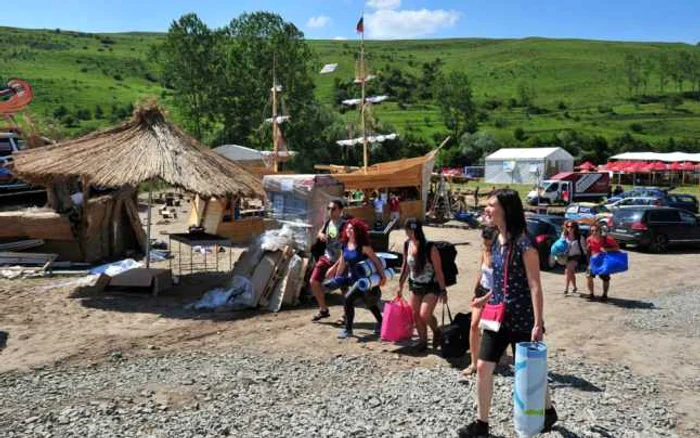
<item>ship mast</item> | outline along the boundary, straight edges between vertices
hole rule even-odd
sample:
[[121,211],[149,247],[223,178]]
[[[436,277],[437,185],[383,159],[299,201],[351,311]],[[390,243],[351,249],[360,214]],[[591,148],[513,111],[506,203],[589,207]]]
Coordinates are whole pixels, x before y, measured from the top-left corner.
[[278,123],[277,116],[278,118],[277,107],[277,90],[276,67],[276,52],[273,56],[273,72],[272,95],[272,111],[273,157],[273,172],[278,174],[278,165],[279,143]]
[[363,151],[363,169],[365,174],[367,173],[368,161],[368,141],[366,129],[366,116],[365,112],[366,102],[366,82],[367,76],[364,55],[365,48],[364,41],[364,29],[363,27],[361,34],[360,56],[359,73],[359,77],[361,84],[361,100],[360,105]]

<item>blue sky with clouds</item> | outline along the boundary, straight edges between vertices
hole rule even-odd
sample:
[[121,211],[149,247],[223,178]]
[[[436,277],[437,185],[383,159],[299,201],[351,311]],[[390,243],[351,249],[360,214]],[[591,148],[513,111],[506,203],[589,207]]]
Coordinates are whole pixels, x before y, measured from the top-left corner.
[[530,36],[652,41],[679,41],[693,43],[700,41],[700,0],[203,0],[197,1],[187,0],[25,0],[5,5],[0,16],[0,25],[30,28],[57,28],[96,32],[131,31],[166,31],[171,21],[188,12],[196,12],[209,26],[218,27],[245,11],[267,10],[279,13],[302,29],[309,38],[355,38],[354,25],[364,9],[367,37],[381,39],[465,37],[525,37]]

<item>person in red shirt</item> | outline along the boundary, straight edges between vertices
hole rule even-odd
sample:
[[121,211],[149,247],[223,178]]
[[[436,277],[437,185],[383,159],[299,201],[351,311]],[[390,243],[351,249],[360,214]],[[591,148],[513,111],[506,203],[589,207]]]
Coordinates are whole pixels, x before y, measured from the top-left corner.
[[[400,201],[398,197],[395,193],[392,193],[390,198],[388,204],[390,215],[390,221],[395,219],[400,220]],[[401,225],[397,221],[397,226]]]
[[[619,250],[619,245],[612,237],[602,234],[599,224],[594,223],[590,227],[590,235],[586,241],[588,249],[589,258],[602,252]],[[588,300],[594,300],[594,281],[595,275],[591,274],[589,265],[587,277],[587,284],[589,293]],[[607,301],[610,282],[610,275],[600,275],[600,277],[603,282],[603,293],[601,297],[601,301]]]

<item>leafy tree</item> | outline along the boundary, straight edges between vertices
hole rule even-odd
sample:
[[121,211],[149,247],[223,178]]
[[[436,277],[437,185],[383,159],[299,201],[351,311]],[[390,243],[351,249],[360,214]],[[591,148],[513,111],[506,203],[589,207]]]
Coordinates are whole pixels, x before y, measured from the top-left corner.
[[639,89],[642,82],[642,60],[638,55],[628,54],[625,57],[623,66],[625,75],[627,80],[627,84],[630,95],[635,95],[639,94]]
[[61,119],[67,115],[69,114],[69,110],[63,105],[61,105],[53,111],[53,117],[57,119]]
[[173,103],[183,115],[188,126],[193,132],[194,136],[201,139],[206,122],[212,120],[211,105],[216,84],[213,67],[219,58],[214,50],[217,38],[217,34],[209,29],[199,18],[196,14],[187,14],[171,24],[164,43],[153,51],[162,66],[165,82],[173,89],[174,95]]
[[445,63],[439,58],[437,58],[428,64],[427,62],[422,65],[421,74],[419,85],[418,97],[422,100],[429,100],[433,98],[435,93],[435,86],[440,76],[442,67]]
[[525,132],[523,128],[521,127],[517,127],[514,131],[513,135],[516,140],[520,141],[524,141],[527,137]]
[[470,80],[464,72],[454,71],[446,75],[443,75],[438,82],[436,90],[436,102],[440,109],[442,118],[445,125],[450,131],[453,139],[459,139],[466,132],[474,133],[478,129],[477,109],[473,99],[473,94]]
[[104,118],[104,112],[100,105],[96,105],[94,113],[95,119],[96,119],[100,120]]
[[317,113],[313,96],[314,84],[312,79],[314,58],[311,50],[304,40],[303,33],[292,24],[284,21],[279,15],[265,12],[248,13],[233,20],[223,29],[215,50],[222,61],[215,64],[218,87],[228,92],[222,93],[212,102],[223,125],[217,137],[224,141],[231,142],[250,143],[261,146],[259,137],[253,134],[270,112],[269,96],[273,78],[273,68],[276,62],[277,83],[282,86],[284,105],[293,119],[285,136],[295,148],[304,147],[305,143],[316,132],[298,133],[291,127],[304,124],[303,117]]
[[520,105],[524,107],[529,108],[534,106],[534,102],[537,96],[537,91],[533,85],[524,81],[520,81],[517,86],[517,92],[519,100]]
[[671,73],[672,65],[670,60],[668,54],[664,52],[665,53],[661,53],[658,59],[658,66],[657,70],[659,79],[659,92],[664,93],[665,86],[668,84]]
[[482,131],[478,131],[474,133],[465,133],[460,139],[459,144],[464,159],[467,164],[476,165],[483,162],[483,161],[486,156],[500,148],[500,145],[497,139],[491,134]]

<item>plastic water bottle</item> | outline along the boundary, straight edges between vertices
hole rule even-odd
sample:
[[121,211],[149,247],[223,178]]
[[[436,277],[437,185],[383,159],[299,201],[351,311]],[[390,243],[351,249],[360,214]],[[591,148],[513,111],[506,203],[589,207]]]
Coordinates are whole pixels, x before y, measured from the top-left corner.
[[[356,266],[356,271],[357,277],[363,278],[364,277],[369,277],[376,273],[377,273],[376,265],[370,260],[366,260],[359,262]],[[383,269],[386,269],[386,260],[383,258],[379,258]]]
[[515,366],[514,411],[514,424],[517,435],[521,438],[530,438],[540,433],[544,426],[545,410],[545,400],[547,377],[547,347],[544,343],[536,342],[532,343],[520,343],[516,344]]
[[[378,286],[380,282],[380,278],[379,274],[373,274],[367,278],[361,278],[357,283],[358,287],[361,291],[365,292],[369,290],[374,287]],[[389,268],[384,271],[387,280],[391,280],[394,278],[395,274],[394,270]]]

